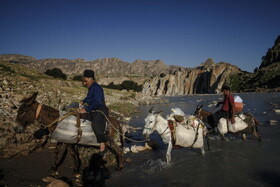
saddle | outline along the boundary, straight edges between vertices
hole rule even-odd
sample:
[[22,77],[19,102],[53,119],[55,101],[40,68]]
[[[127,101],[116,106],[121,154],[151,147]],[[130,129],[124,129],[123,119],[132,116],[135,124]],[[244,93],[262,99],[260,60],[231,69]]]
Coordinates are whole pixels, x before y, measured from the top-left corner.
[[175,125],[173,120],[168,120],[168,127],[170,128],[171,132],[171,136],[172,140],[171,141],[173,146],[173,150],[174,149],[184,148],[182,146],[176,145],[175,146],[176,140],[176,122]]

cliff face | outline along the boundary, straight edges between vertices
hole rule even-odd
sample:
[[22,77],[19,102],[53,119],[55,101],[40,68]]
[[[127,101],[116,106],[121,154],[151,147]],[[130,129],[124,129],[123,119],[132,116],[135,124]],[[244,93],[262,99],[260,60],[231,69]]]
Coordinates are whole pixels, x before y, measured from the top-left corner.
[[262,62],[259,68],[260,69],[264,68],[274,63],[279,63],[280,61],[280,34],[275,41],[274,44],[274,46],[267,51],[266,55],[262,57]]
[[[169,96],[191,94],[216,93],[222,86],[229,75],[240,71],[238,67],[230,65],[231,64],[220,62],[222,63],[215,64],[212,59],[208,59],[205,63],[198,67],[187,71],[181,72],[183,71],[177,71],[173,74],[169,74],[163,77],[156,77],[145,82],[143,86],[143,93],[151,95],[164,96],[164,95]],[[208,62],[210,61],[213,63],[209,66]]]

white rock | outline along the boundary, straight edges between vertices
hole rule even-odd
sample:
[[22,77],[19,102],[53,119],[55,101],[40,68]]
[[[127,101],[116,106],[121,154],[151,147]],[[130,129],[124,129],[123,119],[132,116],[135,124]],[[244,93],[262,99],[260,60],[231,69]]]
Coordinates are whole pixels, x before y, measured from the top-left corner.
[[9,85],[8,81],[7,80],[3,80],[3,84],[5,85]]
[[130,153],[130,149],[127,147],[125,148],[124,149],[124,154],[128,153],[129,151]]
[[130,152],[137,153],[138,153],[138,151],[135,145],[133,146],[131,146],[130,150],[132,151]]
[[145,148],[148,149],[152,149],[152,147],[150,147],[146,142],[145,144]]
[[278,121],[276,120],[269,120],[270,125],[277,125]]
[[273,109],[274,112],[280,114],[280,109]]
[[146,150],[146,147],[144,146],[136,146],[137,151],[142,151]]

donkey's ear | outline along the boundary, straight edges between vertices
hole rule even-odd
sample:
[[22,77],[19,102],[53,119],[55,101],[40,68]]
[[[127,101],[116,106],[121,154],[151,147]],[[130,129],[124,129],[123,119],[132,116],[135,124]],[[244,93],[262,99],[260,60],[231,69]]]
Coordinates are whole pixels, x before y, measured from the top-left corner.
[[27,105],[31,105],[35,100],[38,94],[38,92],[36,92],[32,94],[33,95],[27,98],[22,99],[20,102],[26,104]]
[[153,106],[149,111],[149,113],[154,113],[153,108]]
[[199,106],[198,107],[199,110],[203,108],[203,105]]

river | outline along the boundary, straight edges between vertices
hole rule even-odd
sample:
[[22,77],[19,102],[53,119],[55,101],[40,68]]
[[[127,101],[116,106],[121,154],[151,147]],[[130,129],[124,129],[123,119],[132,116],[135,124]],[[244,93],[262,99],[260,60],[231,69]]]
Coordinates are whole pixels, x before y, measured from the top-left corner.
[[[243,94],[233,94],[240,96],[244,102],[244,111],[253,114],[260,122],[259,130],[263,141],[258,143],[257,139],[242,141],[240,136],[236,135],[227,135],[228,141],[222,141],[216,137],[211,138],[210,143],[210,151],[206,149],[206,153],[203,157],[199,150],[185,148],[172,150],[172,165],[166,165],[165,159],[166,145],[162,143],[161,138],[157,133],[152,134],[151,139],[158,144],[158,149],[154,150],[148,150],[137,153],[129,153],[124,156],[130,158],[131,162],[126,162],[125,169],[121,172],[112,172],[110,179],[105,182],[106,186],[118,186],[122,187],[131,186],[226,186],[280,186],[280,149],[279,145],[280,141],[280,115],[273,111],[275,109],[280,109],[280,93],[247,93]],[[163,111],[162,115],[165,116],[171,112],[171,108],[178,107],[182,109],[186,114],[192,114],[198,105],[204,104],[204,109],[213,112],[217,110],[211,103],[214,101],[219,101],[223,99],[223,95],[191,95],[187,96],[165,97],[169,102],[165,104],[153,105],[155,111]],[[144,119],[147,115],[149,110],[152,106],[140,106],[138,111],[132,117],[128,125],[144,128]],[[141,139],[142,129],[131,133],[131,137]],[[125,146],[130,146],[135,143],[127,142]],[[270,120],[279,121],[274,124],[269,123]]]

